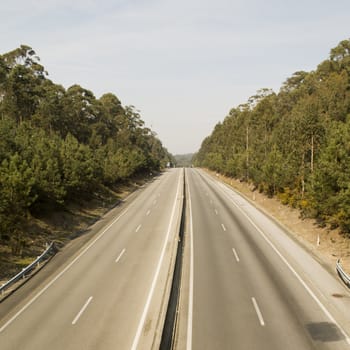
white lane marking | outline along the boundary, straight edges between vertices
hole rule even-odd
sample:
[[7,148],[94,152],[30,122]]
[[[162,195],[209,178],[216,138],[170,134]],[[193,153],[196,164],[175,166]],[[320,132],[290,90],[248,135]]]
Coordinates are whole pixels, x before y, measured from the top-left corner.
[[226,232],[226,226],[225,228],[224,224],[221,224],[221,226],[224,232],[225,230]]
[[232,248],[233,253],[237,262],[241,261],[240,260],[238,255],[235,249],[236,248]]
[[178,184],[173,206],[169,223],[167,231],[162,249],[158,263],[152,282],[151,287],[148,294],[144,309],[137,329],[135,337],[132,344],[131,350],[136,350],[143,330],[146,318],[151,302],[153,296],[160,271],[163,261],[170,234],[174,219],[175,213],[176,205],[178,201],[180,188],[181,188],[180,183],[180,179],[182,178],[181,173],[178,180]]
[[146,214],[146,216],[149,216],[151,211],[149,209]]
[[251,298],[256,312],[260,323],[262,325],[260,326],[265,326],[265,323],[261,312],[255,298],[253,297]]
[[186,350],[192,350],[192,344],[193,314],[193,291],[194,277],[193,279],[194,271],[194,253],[193,234],[193,230],[192,207],[190,187],[188,184],[188,192],[189,198],[188,202],[189,204],[190,226],[190,233],[189,231],[190,239],[190,263],[189,286],[189,293],[188,310],[187,333],[187,339]]
[[142,225],[141,224],[139,225],[138,226],[135,231],[136,233],[141,229]]
[[2,332],[19,316],[33,303],[52,285],[66,272],[93,246],[118,220],[127,213],[130,208],[131,207],[127,208],[114,220],[91,242],[77,257],[73,260],[55,277],[41,290],[29,301],[11,318],[0,328],[0,333]]
[[243,209],[238,205],[234,201],[230,196],[230,195],[226,193],[227,188],[223,185],[225,192],[219,185],[219,187],[226,196],[235,206],[247,219],[256,230],[260,233],[263,238],[270,246],[301,284],[324,313],[329,320],[337,326],[345,338],[346,342],[350,345],[350,337],[346,332],[335,319],[328,310],[314,293],[306,283],[277,248],[265,234],[253,221]]
[[75,325],[81,316],[88,306],[91,301],[92,301],[93,297],[91,296],[90,296],[84,305],[76,316],[72,322],[72,325]]
[[115,261],[117,264],[125,252],[127,250],[124,248],[119,255]]
[[216,208],[215,210],[214,210],[216,215],[218,215],[218,212]]

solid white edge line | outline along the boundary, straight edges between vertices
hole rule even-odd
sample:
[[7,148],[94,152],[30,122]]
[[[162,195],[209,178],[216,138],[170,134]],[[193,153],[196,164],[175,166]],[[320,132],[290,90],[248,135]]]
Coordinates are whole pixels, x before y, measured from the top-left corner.
[[223,231],[226,231],[226,226],[225,228],[224,224],[221,224]]
[[194,255],[193,232],[193,227],[192,208],[191,195],[189,183],[188,181],[188,196],[190,223],[190,233],[189,231],[190,239],[190,263],[189,286],[189,293],[188,310],[187,331],[187,335],[186,350],[192,350],[192,341],[193,319],[193,288],[194,282],[193,284],[194,266]]
[[28,302],[13,316],[0,328],[0,333],[3,331],[34,302],[53,284],[66,272],[92,247],[122,216],[126,214],[130,207],[127,208],[115,219],[92,241],[77,257],[73,260],[41,290]]
[[[306,283],[301,277],[277,248],[264,233],[243,210],[243,209],[239,207],[227,193],[224,190],[223,192],[235,206],[247,219],[251,224],[261,235],[264,239],[270,246],[285,264],[301,284],[324,313],[328,319],[336,325],[344,336],[347,343],[350,344],[350,337],[346,332],[335,319],[328,310],[314,293]],[[227,190],[231,190],[222,184],[219,185],[223,186]]]
[[131,347],[131,350],[136,350],[141,336],[142,330],[144,326],[146,318],[151,302],[154,292],[155,288],[163,261],[172,226],[173,224],[176,206],[179,195],[180,185],[180,181],[182,173],[181,173],[178,180],[178,184],[174,202],[168,227],[164,242],[158,263],[152,282],[147,298],[143,312]]
[[233,253],[237,262],[241,261],[240,260],[236,251],[235,248],[232,248]]
[[136,233],[141,229],[142,225],[140,224],[136,229],[135,231]]
[[260,326],[265,326],[265,324],[262,314],[258,305],[255,298],[253,297],[251,298],[257,315],[260,323],[262,325]]
[[125,252],[127,250],[124,248],[119,255],[115,261],[117,264]]
[[72,322],[72,325],[75,325],[81,316],[88,306],[91,301],[92,301],[93,297],[91,296],[90,296],[84,305],[76,316]]

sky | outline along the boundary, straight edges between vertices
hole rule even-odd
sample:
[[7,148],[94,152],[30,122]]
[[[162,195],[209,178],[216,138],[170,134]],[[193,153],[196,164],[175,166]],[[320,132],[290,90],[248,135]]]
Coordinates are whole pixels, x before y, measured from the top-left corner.
[[244,103],[261,88],[270,88],[277,92],[285,80],[295,72],[301,70],[310,71],[316,69],[318,64],[328,58],[330,50],[343,40],[350,38],[349,16],[350,12],[350,0],[340,0],[162,0],[12,0],[1,3],[0,18],[0,54],[13,50],[23,44],[31,46],[36,52],[49,74],[50,79],[66,88],[74,84],[78,84],[94,93],[97,98],[108,92],[114,93],[124,105],[133,105],[140,113],[147,126],[154,130],[165,147],[174,155],[197,152],[204,138],[210,134],[217,123],[223,120],[232,108]]

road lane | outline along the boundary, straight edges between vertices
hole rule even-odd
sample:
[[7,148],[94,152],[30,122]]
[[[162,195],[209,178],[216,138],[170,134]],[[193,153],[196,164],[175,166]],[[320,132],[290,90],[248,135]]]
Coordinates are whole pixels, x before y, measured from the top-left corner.
[[130,349],[133,343],[140,349],[149,349],[154,340],[159,322],[159,312],[164,303],[164,289],[169,280],[169,271],[173,248],[177,238],[177,227],[180,218],[182,197],[182,170],[174,170],[166,173],[151,184],[109,225],[103,230],[53,277],[52,281],[39,288],[39,292],[21,303],[0,321],[0,339],[1,349],[101,349]]
[[[322,289],[322,284],[314,291],[313,287],[317,281],[310,282],[310,275],[304,271],[304,261],[313,267],[306,268],[316,270],[324,276],[322,280],[328,280],[331,276],[323,269],[315,266],[316,262],[288,237],[282,232],[280,227],[252,208],[249,203],[201,171],[191,169],[186,171],[189,200],[192,206],[189,210],[193,224],[187,227],[183,280],[178,331],[176,342],[178,349],[345,349],[349,348],[345,324],[334,309],[330,294],[326,296],[328,315],[317,300],[325,295],[319,293],[317,289]],[[272,240],[284,255],[289,266],[281,259],[268,240]],[[333,291],[341,288],[337,280],[333,278]],[[191,287],[191,257],[193,261],[193,291]],[[316,298],[316,300],[305,287],[310,285]],[[307,283],[301,283],[301,277],[306,278]],[[194,304],[191,309],[191,298]]]

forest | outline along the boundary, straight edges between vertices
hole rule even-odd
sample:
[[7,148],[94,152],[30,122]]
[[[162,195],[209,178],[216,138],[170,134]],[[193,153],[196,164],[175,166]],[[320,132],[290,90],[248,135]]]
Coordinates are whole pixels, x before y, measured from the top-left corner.
[[271,196],[276,196],[284,203],[300,209],[303,216],[315,218],[321,226],[338,227],[346,235],[350,237],[350,40],[343,40],[334,48],[330,50],[329,58],[321,62],[314,71],[298,71],[291,75],[282,85],[278,93],[268,89],[261,89],[245,103],[231,109],[223,122],[218,123],[210,135],[204,139],[198,152],[193,159],[194,164],[249,183],[257,190]]
[[123,106],[118,98],[113,93],[107,93],[97,99],[91,91],[76,84],[67,89],[51,81],[34,50],[30,46],[23,45],[18,48],[0,56],[0,244],[11,246],[13,255],[21,252],[21,245],[26,235],[26,228],[32,217],[32,213],[47,207],[61,207],[72,201],[77,201],[81,198],[87,198],[102,186],[108,187],[124,181],[138,174],[148,174],[152,171],[159,171],[173,158],[162,145],[154,132],[146,127],[138,111],[132,106]]

